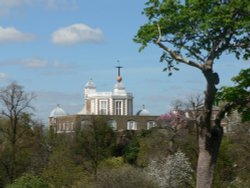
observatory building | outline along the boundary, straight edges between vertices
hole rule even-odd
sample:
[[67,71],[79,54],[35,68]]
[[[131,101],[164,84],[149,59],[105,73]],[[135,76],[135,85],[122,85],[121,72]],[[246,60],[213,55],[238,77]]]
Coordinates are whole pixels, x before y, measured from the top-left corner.
[[66,115],[65,111],[58,105],[50,114],[49,119],[49,127],[53,128],[55,132],[59,133],[64,132],[74,132],[76,127],[83,127],[86,125],[91,123],[91,119],[97,116],[105,116],[108,122],[107,122],[113,129],[117,131],[128,130],[132,130],[149,129],[156,126],[156,120],[159,116],[152,116],[148,110],[143,105],[142,109],[137,112],[136,115],[133,115],[133,100],[134,98],[132,93],[126,91],[125,87],[122,81],[120,71],[122,67],[118,66],[118,73],[114,87],[113,91],[107,92],[98,92],[95,83],[91,78],[85,85],[83,94],[84,98],[84,103],[83,107],[81,111],[74,115]]
[[133,115],[133,97],[132,93],[127,92],[123,83],[122,82],[122,78],[120,75],[120,68],[123,68],[119,66],[118,65],[118,70],[117,83],[116,83],[112,92],[98,92],[96,91],[96,87],[92,79],[89,80],[85,86],[84,90],[84,94],[85,104],[83,108],[78,114],[83,115]]

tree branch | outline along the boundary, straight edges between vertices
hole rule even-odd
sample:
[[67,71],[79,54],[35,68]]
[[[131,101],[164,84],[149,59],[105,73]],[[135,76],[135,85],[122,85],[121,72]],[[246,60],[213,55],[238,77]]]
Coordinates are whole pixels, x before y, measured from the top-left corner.
[[158,39],[153,42],[156,44],[165,51],[170,54],[171,57],[177,61],[183,63],[187,65],[192,66],[201,70],[203,66],[200,64],[193,61],[184,59],[184,58],[163,44],[162,45],[161,38],[161,31],[160,26],[161,25],[157,24],[157,27],[159,35]]
[[165,46],[165,45],[160,42],[155,41],[156,44],[165,51],[169,53],[172,58],[179,62],[183,63],[187,65],[192,66],[201,70],[202,70],[203,65],[202,67],[202,65],[197,63],[193,61],[184,59],[183,57],[173,51],[169,48]]
[[226,113],[231,111],[235,106],[240,105],[244,105],[249,103],[250,101],[250,96],[245,100],[239,99],[232,102],[230,102],[224,105],[221,109],[216,116],[215,123],[216,126],[221,126],[221,121],[225,116]]

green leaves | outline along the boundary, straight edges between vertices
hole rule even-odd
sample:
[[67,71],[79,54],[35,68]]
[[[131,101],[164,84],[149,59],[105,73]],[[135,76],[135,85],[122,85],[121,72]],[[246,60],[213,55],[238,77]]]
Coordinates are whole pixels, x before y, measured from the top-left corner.
[[245,121],[249,121],[250,119],[250,68],[241,71],[238,76],[233,77],[232,80],[235,84],[235,86],[231,87],[222,87],[218,93],[217,95],[217,99],[220,101],[232,102],[236,103],[235,109],[236,108],[242,115],[242,120]]
[[37,176],[33,174],[24,174],[24,175],[15,180],[13,184],[8,185],[7,188],[49,188],[49,187],[48,183],[38,176]]
[[[234,54],[236,58],[241,58],[248,59],[250,56],[250,6],[248,0],[236,0],[226,1],[208,0],[204,1],[196,0],[187,0],[183,1],[175,0],[148,0],[145,5],[146,5],[143,14],[148,18],[148,22],[139,29],[136,36],[134,37],[134,41],[142,45],[140,51],[144,49],[149,43],[155,43],[159,38],[161,43],[175,51],[177,51],[185,59],[187,58],[198,63],[205,63],[208,59],[213,61],[220,58],[223,53],[229,53]],[[169,55],[165,55],[165,60],[172,59],[172,61],[180,62],[180,60]],[[160,28],[160,33],[157,27],[157,24]]]

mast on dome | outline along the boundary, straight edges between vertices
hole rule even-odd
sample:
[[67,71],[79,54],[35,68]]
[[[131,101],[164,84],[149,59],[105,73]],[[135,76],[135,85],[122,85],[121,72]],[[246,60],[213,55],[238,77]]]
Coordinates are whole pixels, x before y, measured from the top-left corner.
[[[119,65],[117,66],[116,67],[118,70],[117,81],[120,82],[122,81],[121,72],[121,68],[123,68],[123,67]],[[119,64],[119,60],[117,61],[118,63]]]

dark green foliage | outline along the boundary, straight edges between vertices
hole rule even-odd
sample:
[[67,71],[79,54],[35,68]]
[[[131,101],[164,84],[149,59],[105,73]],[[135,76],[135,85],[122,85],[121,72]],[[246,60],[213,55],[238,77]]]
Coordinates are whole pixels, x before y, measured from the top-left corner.
[[87,159],[91,164],[93,173],[96,175],[97,173],[98,166],[101,161],[111,156],[113,150],[116,143],[116,140],[114,132],[111,127],[107,125],[105,117],[93,117],[90,124],[87,124],[82,127],[82,130],[78,130],[76,131],[75,140],[76,145],[75,146],[75,151],[79,157],[83,159]]
[[[181,1],[177,0],[148,0],[144,9],[143,14],[148,18],[148,22],[140,28],[134,39],[135,42],[142,44],[141,50],[151,42],[157,43],[157,41],[170,44],[172,51],[185,58],[189,58],[203,64],[208,58],[219,59],[223,53],[228,53],[233,54],[238,58],[243,57],[244,59],[248,59],[250,54],[250,41],[249,37],[250,29],[250,6],[248,0],[237,1],[239,0],[226,1],[208,0],[206,1],[192,0]],[[174,62],[178,62],[178,59],[173,58],[171,54],[164,52],[161,58],[161,61],[165,61],[169,64],[165,70],[171,71],[175,69],[175,65]],[[215,53],[211,54],[212,50]]]
[[47,182],[40,177],[33,174],[26,174],[22,176],[15,180],[13,184],[8,185],[7,188],[49,188],[49,186]]
[[218,93],[216,98],[220,101],[230,103],[233,105],[233,109],[237,109],[242,115],[242,121],[250,121],[250,67],[249,69],[241,70],[241,72],[236,76],[232,78],[232,82],[233,81],[235,85],[231,87],[222,87]]
[[49,158],[48,164],[45,168],[42,175],[47,181],[51,185],[56,188],[71,186],[78,181],[79,181],[85,177],[82,167],[77,165],[73,160],[73,158],[71,154],[67,145],[59,145],[61,146],[57,146],[51,154]]
[[136,164],[136,162],[140,146],[138,140],[136,136],[134,136],[131,141],[127,146],[124,151],[124,157],[125,161],[131,164]]
[[157,185],[150,179],[145,175],[141,169],[136,168],[129,165],[123,165],[122,167],[118,168],[106,169],[102,169],[98,174],[98,179],[94,184],[96,188],[158,188],[159,186]]
[[140,133],[140,137],[146,137],[152,133],[152,131],[156,128],[153,128],[149,129],[142,129]]
[[233,151],[232,152],[233,147],[233,143],[229,139],[224,137],[224,138],[222,141],[220,149],[220,152],[218,156],[217,163],[213,185],[213,187],[217,188],[226,187],[230,184],[229,183],[233,181],[236,176],[234,167],[234,163],[232,155]]

